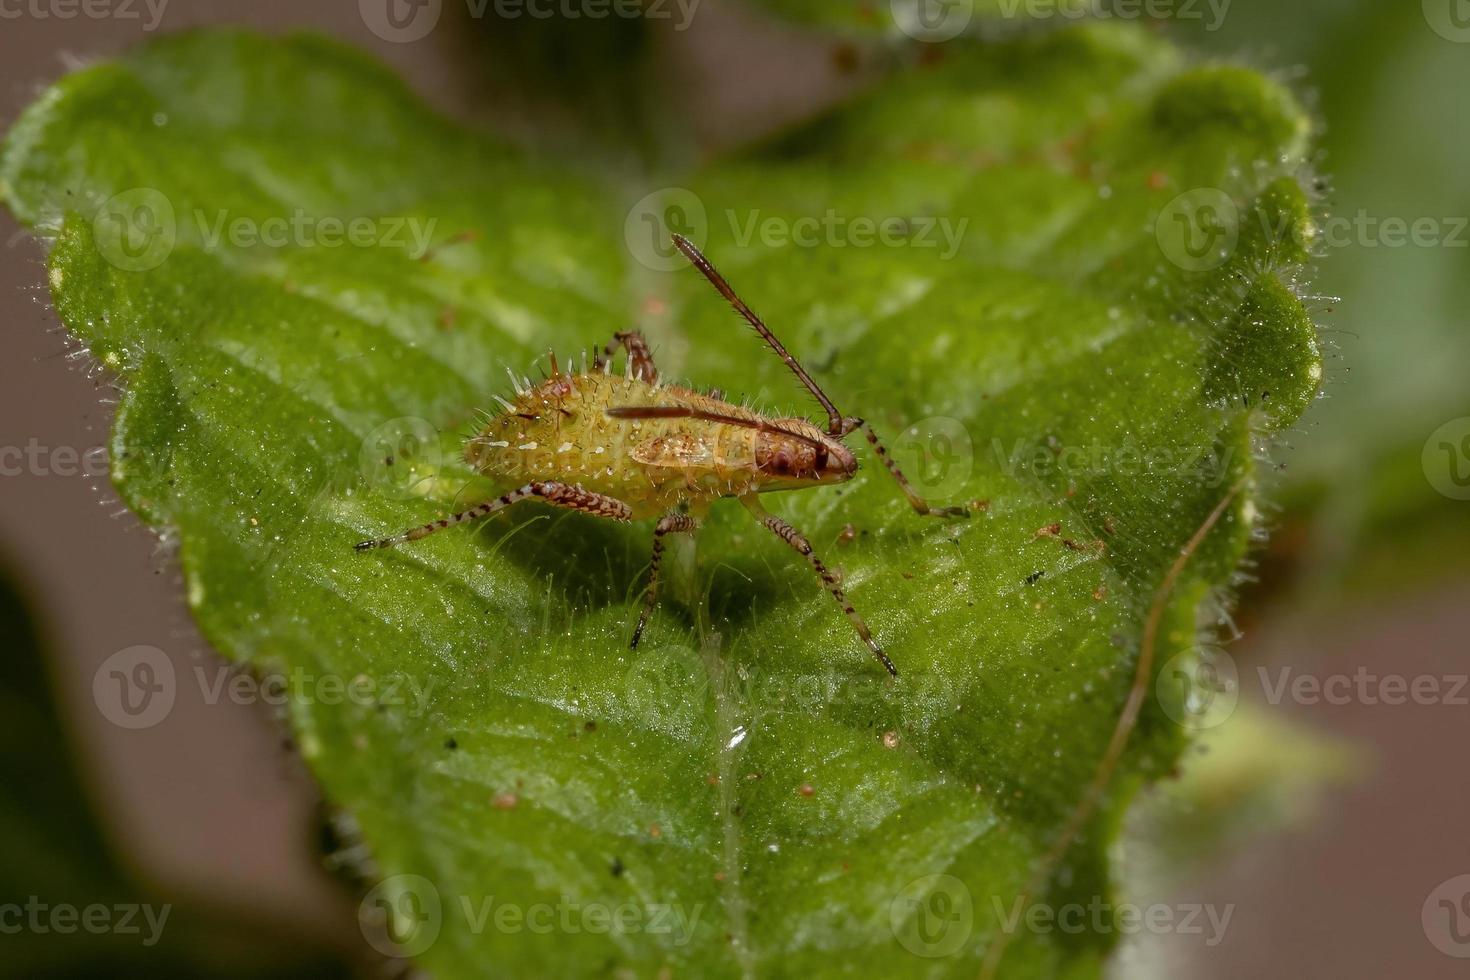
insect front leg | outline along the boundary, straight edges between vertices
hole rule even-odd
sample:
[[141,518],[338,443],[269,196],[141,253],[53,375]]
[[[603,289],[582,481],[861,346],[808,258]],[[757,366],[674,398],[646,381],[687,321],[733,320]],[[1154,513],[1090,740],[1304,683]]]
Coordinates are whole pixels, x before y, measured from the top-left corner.
[[605,370],[607,365],[620,347],[626,348],[628,353],[630,369],[633,376],[650,384],[657,384],[658,374],[651,351],[641,332],[635,331],[615,333],[614,338],[594,359],[594,369]]
[[445,516],[386,538],[362,541],[354,546],[357,551],[392,547],[406,542],[420,539],[443,529],[494,513],[528,497],[538,497],[551,504],[602,517],[625,521],[631,518],[632,508],[622,501],[575,486],[552,481],[541,481],[524,485],[497,498],[461,512]]
[[865,621],[854,609],[846,597],[838,579],[815,554],[809,542],[804,535],[782,519],[767,512],[753,493],[739,498],[741,502],[759,523],[774,533],[808,561],[864,642],[891,676],[897,677],[898,673],[892,662],[873,637]]
[[655,529],[651,561],[650,576],[638,622],[630,643],[630,648],[636,649],[647,622],[656,604],[660,578],[660,570],[664,536],[673,533],[692,533],[698,529],[700,523],[694,518],[685,514],[670,514],[660,519]]
[[856,429],[861,429],[866,438],[915,511],[922,516],[949,517],[969,517],[969,511],[963,506],[934,507],[929,504],[914,488],[866,420],[858,418],[847,418],[843,420],[840,435],[844,436]]

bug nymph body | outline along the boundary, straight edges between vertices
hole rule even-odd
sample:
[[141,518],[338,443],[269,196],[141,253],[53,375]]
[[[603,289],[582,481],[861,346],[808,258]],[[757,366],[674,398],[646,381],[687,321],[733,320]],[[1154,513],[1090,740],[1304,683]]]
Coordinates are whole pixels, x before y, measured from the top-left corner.
[[[674,244],[747,321],[813,395],[829,417],[826,429],[800,418],[771,418],[688,388],[661,384],[651,353],[639,332],[618,333],[587,370],[565,373],[552,357],[550,377],[537,386],[514,381],[515,397],[466,444],[465,459],[481,473],[513,489],[493,500],[386,538],[359,542],[357,551],[394,546],[497,511],[529,497],[596,516],[625,521],[657,516],[646,598],[630,644],[636,647],[656,601],[664,536],[671,533],[693,533],[713,500],[736,496],[756,520],[807,560],[872,653],[892,676],[898,672],[844,594],[837,577],[824,566],[802,533],[761,506],[759,493],[845,482],[857,471],[857,461],[842,439],[860,429],[917,513],[927,516],[968,516],[963,507],[931,508],[914,490],[863,419],[842,416],[810,376],[690,242],[675,235]],[[610,363],[620,347],[627,350],[626,370],[614,374]]]
[[766,419],[746,408],[685,388],[651,382],[635,374],[594,369],[583,373],[564,373],[554,366],[552,375],[539,385],[517,391],[506,409],[465,444],[465,460],[478,471],[507,487],[557,480],[627,503],[631,521],[666,514],[685,506],[698,511],[703,503],[722,497],[843,482],[856,472],[856,460],[846,448],[803,419]]

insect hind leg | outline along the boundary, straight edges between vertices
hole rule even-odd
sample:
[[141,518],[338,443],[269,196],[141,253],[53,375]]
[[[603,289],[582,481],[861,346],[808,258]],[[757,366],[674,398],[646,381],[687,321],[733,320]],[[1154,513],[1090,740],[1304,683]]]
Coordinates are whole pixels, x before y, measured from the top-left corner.
[[694,518],[685,514],[670,514],[660,519],[655,529],[650,568],[650,576],[638,622],[630,642],[630,648],[636,649],[642,634],[656,604],[660,581],[660,571],[664,536],[673,533],[692,533],[698,529],[700,523]]
[[637,378],[651,384],[657,384],[658,374],[650,348],[640,331],[615,332],[614,339],[595,357],[593,367],[598,370],[606,370],[609,363],[620,347],[625,348],[628,353],[630,372]]
[[528,497],[538,497],[551,504],[606,518],[624,521],[631,519],[632,508],[622,501],[575,486],[551,481],[541,481],[528,484],[466,510],[445,516],[386,538],[365,540],[353,546],[356,551],[393,547],[400,544],[420,539],[441,530],[492,514]]

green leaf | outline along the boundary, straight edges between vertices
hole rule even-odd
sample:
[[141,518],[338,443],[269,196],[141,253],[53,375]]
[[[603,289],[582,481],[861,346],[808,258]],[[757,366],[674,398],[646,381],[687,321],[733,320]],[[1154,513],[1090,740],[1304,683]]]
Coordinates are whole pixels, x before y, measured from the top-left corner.
[[[782,141],[660,189],[611,187],[567,163],[528,157],[434,117],[379,67],[327,41],[218,32],[164,40],[64,79],[14,127],[0,169],[0,192],[23,219],[52,237],[51,288],[62,319],[125,384],[111,451],[118,490],[148,522],[177,535],[189,601],[205,633],[229,658],[290,677],[292,726],[328,797],[351,813],[382,883],[364,904],[437,976],[675,970],[710,975],[831,973],[858,962],[877,972],[973,976],[1023,895],[1052,904],[1110,894],[1105,848],[1135,787],[1171,769],[1187,741],[1179,703],[1148,700],[1108,791],[1060,862],[1046,860],[1097,771],[1142,657],[1156,671],[1191,647],[1246,550],[1257,512],[1254,458],[1308,405],[1320,377],[1314,330],[1292,284],[1310,237],[1311,206],[1298,181],[1310,149],[1305,114],[1277,85],[1240,68],[1193,64],[1146,31],[1096,24],[992,45],[953,47],[940,67],[902,72],[870,95]],[[458,435],[548,349],[581,350],[635,324],[653,340],[663,371],[792,412],[810,407],[791,379],[697,276],[669,260],[664,233],[672,222],[688,228],[845,411],[867,417],[933,498],[986,504],[963,523],[918,519],[871,457],[851,484],[769,498],[835,567],[903,674],[891,687],[801,560],[732,505],[718,506],[635,655],[627,649],[651,542],[648,526],[617,526],[527,503],[470,531],[447,532],[394,551],[353,554],[353,542],[422,521],[487,490],[452,454]],[[276,248],[210,230],[297,216],[431,227],[432,245],[326,246],[320,225]],[[1021,931],[1007,938],[1005,976],[1095,975],[1115,936]],[[327,697],[327,677],[374,685],[372,697]],[[429,427],[415,454],[396,436]],[[1144,644],[1151,609],[1162,618],[1156,644]]]
[[[1290,598],[1329,607],[1413,592],[1428,583],[1461,574],[1470,560],[1470,524],[1463,520],[1462,455],[1450,452],[1470,425],[1470,396],[1462,366],[1470,361],[1470,335],[1464,328],[1464,312],[1470,301],[1470,249],[1462,218],[1470,201],[1462,173],[1470,132],[1440,125],[1470,81],[1470,66],[1460,45],[1449,42],[1450,23],[1441,10],[1410,5],[1325,3],[1259,5],[1232,13],[1227,30],[1208,38],[1218,50],[1236,50],[1248,36],[1277,38],[1284,61],[1306,64],[1325,119],[1324,156],[1332,161],[1332,196],[1353,205],[1324,228],[1325,259],[1314,292],[1342,302],[1326,302],[1330,344],[1325,386],[1331,395],[1313,415],[1312,435],[1293,460],[1281,504],[1284,528],[1270,591],[1273,598],[1285,597],[1283,571],[1304,572],[1307,588],[1295,588]],[[1412,169],[1393,165],[1402,159],[1416,160]],[[1401,111],[1408,97],[1419,111]]]

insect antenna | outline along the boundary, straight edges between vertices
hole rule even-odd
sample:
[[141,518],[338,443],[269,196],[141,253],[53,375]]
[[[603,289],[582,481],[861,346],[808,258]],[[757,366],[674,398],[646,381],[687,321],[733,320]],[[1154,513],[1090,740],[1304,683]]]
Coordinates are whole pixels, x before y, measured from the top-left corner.
[[747,304],[737,296],[730,285],[693,243],[682,235],[673,234],[673,243],[739,314],[743,317],[782,360],[814,397],[829,416],[829,434],[840,435],[844,430],[844,418],[828,397],[806,371]]

